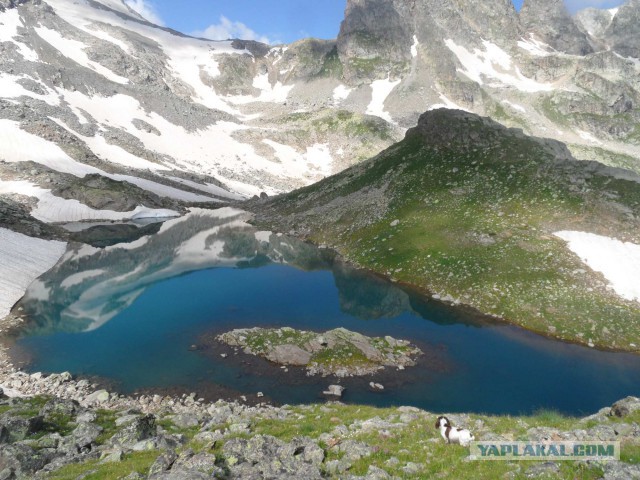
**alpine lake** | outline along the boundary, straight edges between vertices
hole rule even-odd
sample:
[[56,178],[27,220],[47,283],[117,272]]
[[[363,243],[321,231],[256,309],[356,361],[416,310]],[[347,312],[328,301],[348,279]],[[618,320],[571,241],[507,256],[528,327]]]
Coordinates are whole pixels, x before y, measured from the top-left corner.
[[[640,394],[640,355],[608,352],[557,341],[489,319],[464,308],[450,306],[375,275],[352,268],[332,252],[284,235],[258,231],[248,223],[248,213],[228,208],[215,211],[194,210],[189,215],[160,224],[140,226],[141,237],[121,244],[110,228],[107,242],[100,241],[104,225],[85,229],[95,247],[72,243],[67,253],[52,270],[33,283],[15,310],[28,319],[12,341],[10,353],[16,364],[28,372],[68,372],[94,379],[127,394],[146,392],[196,393],[210,400],[245,396],[252,401],[270,401],[280,404],[324,402],[323,390],[332,383],[347,387],[341,401],[381,406],[408,405],[432,411],[524,414],[551,408],[567,414],[588,414],[623,397]],[[370,336],[390,336],[411,341],[425,352],[416,366],[400,370],[388,368],[375,376],[349,378],[307,376],[303,367],[285,368],[216,344],[214,335],[234,329],[257,327],[289,327],[320,332],[340,327]],[[385,385],[382,392],[369,387],[371,380]]]

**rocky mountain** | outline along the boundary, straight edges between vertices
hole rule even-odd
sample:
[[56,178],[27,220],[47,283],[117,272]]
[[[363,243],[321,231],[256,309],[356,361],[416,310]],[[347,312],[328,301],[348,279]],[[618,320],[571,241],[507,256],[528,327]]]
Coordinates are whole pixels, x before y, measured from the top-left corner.
[[[4,163],[0,192],[37,198],[41,204],[51,183],[64,185],[91,173],[126,182],[142,190],[138,203],[156,203],[145,197],[148,192],[182,202],[212,202],[282,192],[311,183],[369,157],[401,138],[405,129],[414,125],[422,111],[444,106],[469,110],[537,135],[561,139],[579,157],[636,168],[638,152],[638,62],[638,0],[633,0],[616,11],[592,11],[571,19],[560,0],[527,0],[519,15],[509,0],[439,2],[435,1],[349,0],[337,40],[304,39],[291,45],[271,46],[245,41],[210,42],[150,24],[119,0],[83,0],[72,3],[62,0],[2,0],[0,66],[2,145],[1,158],[28,171],[21,183],[6,183],[21,174]],[[131,205],[110,205],[114,211],[128,211]],[[44,160],[50,150],[55,158]]]

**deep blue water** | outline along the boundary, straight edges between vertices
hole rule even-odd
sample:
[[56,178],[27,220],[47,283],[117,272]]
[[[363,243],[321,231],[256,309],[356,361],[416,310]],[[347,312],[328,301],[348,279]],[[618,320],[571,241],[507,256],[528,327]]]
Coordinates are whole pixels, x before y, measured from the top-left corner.
[[37,371],[62,371],[103,376],[117,380],[125,392],[144,387],[195,386],[204,381],[221,383],[249,393],[262,391],[278,402],[292,403],[318,400],[316,385],[282,388],[281,378],[244,376],[237,380],[238,371],[225,362],[189,349],[203,332],[261,325],[289,326],[320,331],[341,326],[370,335],[389,335],[426,343],[446,345],[445,355],[451,363],[451,372],[429,372],[428,365],[420,365],[424,372],[414,383],[378,395],[365,389],[347,391],[345,400],[380,405],[412,405],[435,411],[474,411],[498,413],[528,412],[544,407],[571,413],[592,412],[626,395],[640,394],[640,358],[632,355],[601,352],[549,340],[511,327],[493,326],[479,328],[458,323],[443,325],[436,322],[447,320],[448,309],[434,304],[420,315],[409,311],[388,319],[363,320],[342,312],[333,275],[330,271],[306,272],[289,266],[272,265],[261,268],[243,269],[218,268],[199,271],[162,281],[149,287],[133,304],[99,329],[84,333],[60,333],[22,338],[19,343],[34,356],[30,369]]

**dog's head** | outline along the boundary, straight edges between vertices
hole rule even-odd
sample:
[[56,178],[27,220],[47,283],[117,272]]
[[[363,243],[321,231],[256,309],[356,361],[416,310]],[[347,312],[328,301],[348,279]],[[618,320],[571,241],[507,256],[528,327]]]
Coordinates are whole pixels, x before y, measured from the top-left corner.
[[447,417],[443,416],[439,416],[437,420],[435,426],[436,429],[443,427],[450,427],[451,425]]

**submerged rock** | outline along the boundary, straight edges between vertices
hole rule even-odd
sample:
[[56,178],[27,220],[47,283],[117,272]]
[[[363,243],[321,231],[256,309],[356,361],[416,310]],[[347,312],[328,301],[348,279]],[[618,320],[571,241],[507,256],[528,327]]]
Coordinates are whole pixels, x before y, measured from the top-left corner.
[[[368,375],[386,367],[402,368],[415,365],[415,359],[424,352],[405,340],[398,340],[388,336],[383,338],[369,337],[343,328],[339,328],[320,334],[313,332],[297,330],[287,327],[276,329],[255,328],[251,329],[238,329],[219,335],[217,340],[230,346],[243,348],[244,353],[259,356],[279,365],[290,366],[305,366],[309,375],[319,374],[323,376],[334,375],[339,377]],[[339,396],[335,388],[331,394]]]

